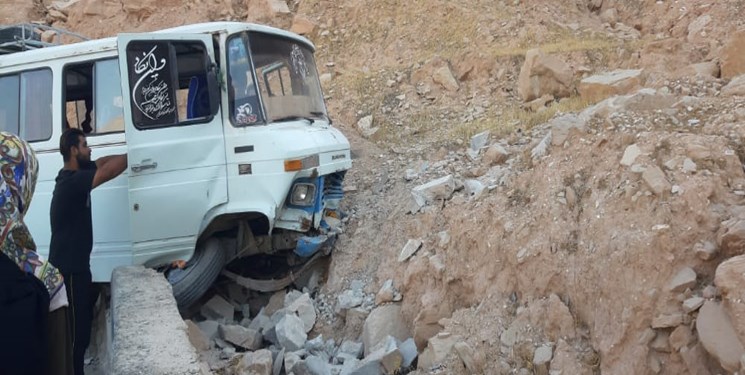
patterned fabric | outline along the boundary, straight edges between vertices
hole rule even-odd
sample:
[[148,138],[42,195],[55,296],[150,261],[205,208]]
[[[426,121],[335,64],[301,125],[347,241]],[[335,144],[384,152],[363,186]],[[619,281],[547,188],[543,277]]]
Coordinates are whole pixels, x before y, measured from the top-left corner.
[[25,272],[33,274],[43,282],[50,294],[50,298],[54,298],[60,291],[63,286],[63,280],[60,271],[47,262],[36,253],[36,246],[30,233],[23,220],[25,214],[31,202],[36,183],[38,171],[38,164],[35,154],[29,145],[15,135],[5,132],[0,132],[0,172],[2,176],[0,183],[0,237],[2,241],[0,251],[18,265]]

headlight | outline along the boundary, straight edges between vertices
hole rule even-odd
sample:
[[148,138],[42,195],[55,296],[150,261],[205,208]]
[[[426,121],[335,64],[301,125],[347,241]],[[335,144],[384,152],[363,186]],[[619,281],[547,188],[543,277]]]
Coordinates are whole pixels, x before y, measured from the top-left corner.
[[314,204],[315,192],[315,185],[303,183],[299,183],[294,186],[292,191],[290,203],[294,205],[308,206]]

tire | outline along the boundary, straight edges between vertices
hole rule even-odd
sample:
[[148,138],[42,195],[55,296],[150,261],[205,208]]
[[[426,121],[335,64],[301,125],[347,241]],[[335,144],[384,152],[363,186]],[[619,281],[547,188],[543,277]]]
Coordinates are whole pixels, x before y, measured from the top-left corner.
[[184,269],[175,269],[170,271],[167,278],[172,287],[174,296],[178,306],[179,310],[184,310],[199,300],[207,291],[215,281],[225,265],[226,255],[217,239],[211,237],[198,248],[193,256]]

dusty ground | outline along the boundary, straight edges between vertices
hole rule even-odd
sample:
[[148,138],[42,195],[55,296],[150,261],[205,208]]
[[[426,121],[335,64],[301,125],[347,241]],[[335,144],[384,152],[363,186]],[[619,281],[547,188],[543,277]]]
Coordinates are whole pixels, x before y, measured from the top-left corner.
[[[351,141],[355,160],[346,185],[354,187],[344,203],[352,217],[336,249],[322,293],[332,300],[355,280],[364,282],[367,293],[375,293],[388,278],[402,292],[404,315],[415,338],[443,330],[460,337],[485,358],[484,373],[541,373],[533,362],[535,348],[546,344],[554,348],[552,367],[570,373],[642,374],[725,373],[716,360],[691,338],[682,351],[667,338],[680,327],[695,328],[696,312],[686,313],[678,324],[660,328],[656,318],[680,313],[682,301],[697,295],[718,301],[717,294],[703,292],[713,284],[716,267],[727,258],[743,253],[721,250],[705,261],[695,251],[709,242],[719,249],[726,219],[741,218],[745,183],[741,159],[745,156],[745,97],[721,95],[730,77],[696,76],[689,67],[696,62],[721,62],[727,38],[744,25],[745,1],[458,1],[288,1],[289,14],[257,16],[258,1],[176,2],[82,0],[65,8],[67,22],[46,17],[56,25],[93,37],[113,35],[121,31],[143,31],[198,21],[229,19],[259,21],[289,29],[296,14],[306,17],[316,26],[308,36],[318,46],[317,59],[332,116]],[[558,137],[554,117],[584,111],[598,100],[582,99],[574,89],[571,96],[536,112],[523,109],[517,82],[526,51],[537,46],[570,65],[575,84],[586,75],[622,68],[645,68],[644,86],[658,91],[613,108],[607,101],[571,121],[578,128],[539,157],[531,154],[550,131]],[[470,197],[465,189],[417,214],[410,214],[412,187],[450,174],[460,181],[477,178],[495,180],[480,197]],[[494,166],[484,161],[484,151],[473,161],[466,153],[472,135],[484,130],[492,132],[488,144],[499,144],[510,154],[506,161]],[[452,353],[440,363],[418,373],[468,373],[459,357]],[[669,291],[670,280],[685,266],[697,272],[696,283],[687,290]],[[432,80],[432,67],[449,66],[458,86],[453,90]],[[342,318],[334,317],[317,325],[314,331],[333,338],[345,324]],[[423,246],[408,262],[398,262],[398,254],[409,239],[422,239]],[[43,7],[16,8],[15,20],[45,18]],[[364,137],[356,125],[361,118],[372,115],[376,133]],[[661,170],[668,185],[658,191],[645,170]],[[627,147],[637,145],[641,154],[629,165],[620,164]]]

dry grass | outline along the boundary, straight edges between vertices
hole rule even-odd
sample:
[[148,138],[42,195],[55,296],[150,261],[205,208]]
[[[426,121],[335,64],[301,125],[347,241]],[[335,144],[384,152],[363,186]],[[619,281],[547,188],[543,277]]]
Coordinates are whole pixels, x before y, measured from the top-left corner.
[[451,129],[449,136],[463,139],[467,139],[476,134],[486,130],[490,130],[494,134],[501,136],[507,135],[514,132],[519,128],[525,131],[529,130],[535,126],[546,122],[559,113],[578,112],[592,104],[584,100],[579,96],[575,96],[555,103],[538,112],[532,112],[517,106],[513,106],[501,111],[501,113],[493,113],[471,122],[461,124]]

